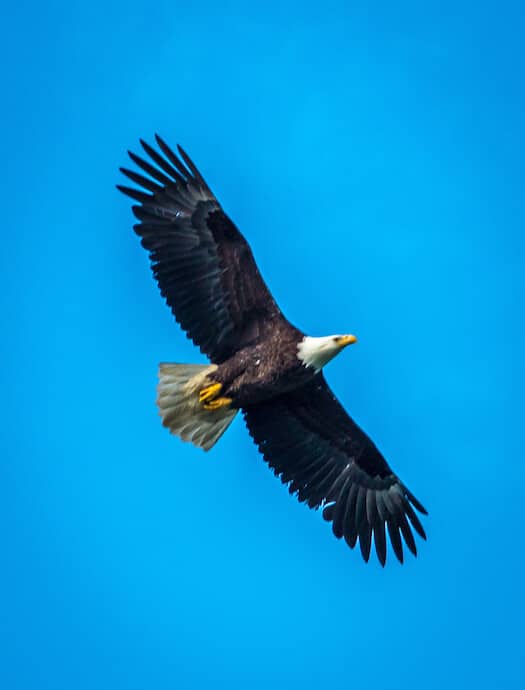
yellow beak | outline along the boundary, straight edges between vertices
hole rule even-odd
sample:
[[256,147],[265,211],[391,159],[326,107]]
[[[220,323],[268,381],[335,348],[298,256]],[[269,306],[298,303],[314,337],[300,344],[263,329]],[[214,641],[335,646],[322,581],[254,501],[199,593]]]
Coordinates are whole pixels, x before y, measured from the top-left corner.
[[355,335],[343,335],[345,336],[341,336],[338,342],[341,348],[351,344],[357,343],[357,339]]

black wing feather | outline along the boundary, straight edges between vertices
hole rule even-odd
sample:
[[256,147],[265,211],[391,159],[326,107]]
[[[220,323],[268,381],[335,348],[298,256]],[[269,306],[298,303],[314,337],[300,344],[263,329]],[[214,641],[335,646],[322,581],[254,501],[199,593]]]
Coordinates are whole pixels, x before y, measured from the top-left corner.
[[184,182],[187,182],[190,176],[188,171],[176,155],[171,149],[158,134],[155,134],[155,138],[157,143],[161,150],[171,163],[172,163],[182,176]]
[[383,567],[386,562],[386,554],[387,550],[385,530],[385,522],[382,520],[377,520],[374,525],[374,541],[376,553],[379,561]]
[[353,549],[358,541],[363,558],[368,562],[373,538],[378,559],[384,566],[387,554],[386,530],[389,536],[393,551],[399,561],[403,562],[403,540],[411,552],[416,555],[416,545],[411,527],[425,540],[426,535],[413,507],[423,514],[427,512],[392,471],[375,445],[348,415],[335,397],[320,372],[310,383],[295,391],[284,394],[273,400],[244,409],[244,413],[249,431],[271,468],[298,498],[314,508],[324,507],[323,516],[327,521],[332,521],[332,528],[336,538],[343,538]]
[[138,190],[122,185],[117,185],[117,189],[128,196],[137,201],[141,203],[147,203],[151,200],[152,196]]
[[142,175],[121,166],[120,171],[127,177],[138,185],[144,188],[153,193],[157,193],[162,191],[162,187]]
[[168,177],[160,170],[131,151],[128,151],[128,155],[133,162],[145,172],[158,182],[163,186],[171,185],[172,180]]
[[216,363],[221,363],[243,347],[256,342],[273,328],[277,320],[284,318],[262,278],[247,242],[223,210],[189,156],[178,146],[180,157],[156,134],[160,153],[141,139],[141,144],[151,163],[129,151],[130,158],[147,177],[130,169],[120,168],[125,175],[142,189],[136,189],[120,185],[118,189],[139,203],[132,210],[140,222],[133,227],[150,255],[153,272],[161,291],[177,320],[200,349]]
[[184,183],[185,181],[177,170],[151,146],[141,138],[140,143],[144,150],[151,159],[160,168],[171,178],[180,183]]

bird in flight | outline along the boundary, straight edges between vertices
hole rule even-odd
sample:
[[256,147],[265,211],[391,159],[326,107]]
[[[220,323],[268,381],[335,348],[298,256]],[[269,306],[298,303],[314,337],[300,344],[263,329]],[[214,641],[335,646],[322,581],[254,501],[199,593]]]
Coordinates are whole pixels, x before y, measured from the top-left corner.
[[312,337],[292,325],[284,316],[260,274],[247,241],[224,211],[189,156],[179,146],[176,153],[156,134],[157,149],[140,140],[149,161],[129,151],[130,158],[142,172],[121,168],[121,172],[138,187],[118,185],[118,189],[137,202],[131,208],[138,222],[134,227],[150,257],[153,273],[162,294],[181,327],[212,363],[204,365],[160,363],[157,402],[163,425],[179,437],[205,450],[212,448],[240,410],[244,417],[248,430],[270,468],[299,500],[313,509],[323,507],[323,517],[332,524],[333,534],[353,548],[358,544],[365,562],[369,560],[372,542],[381,565],[386,563],[387,537],[398,560],[403,563],[403,542],[415,556],[417,552],[413,531],[426,540],[424,529],[415,511],[427,515],[426,510],[391,469],[377,447],[345,411],[326,382],[322,368],[357,338],[349,334]]

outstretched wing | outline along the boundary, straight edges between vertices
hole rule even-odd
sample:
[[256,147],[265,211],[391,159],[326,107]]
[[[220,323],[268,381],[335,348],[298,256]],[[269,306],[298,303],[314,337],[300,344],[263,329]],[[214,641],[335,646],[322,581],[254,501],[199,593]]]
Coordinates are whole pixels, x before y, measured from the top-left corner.
[[142,240],[142,245],[149,251],[153,272],[161,290],[176,319],[201,350],[217,363],[222,362],[243,346],[254,343],[272,327],[272,321],[283,317],[259,272],[248,243],[225,213],[191,160],[179,146],[177,155],[156,135],[159,152],[141,140],[141,144],[152,163],[130,152],[129,156],[149,177],[121,167],[122,172],[143,190],[118,185],[118,189],[139,203],[132,210],[140,222],[133,227]]
[[352,549],[358,540],[364,560],[368,561],[373,537],[378,558],[383,566],[386,561],[387,544],[386,535],[387,530],[395,555],[403,563],[403,540],[412,553],[416,556],[416,545],[411,527],[425,540],[427,536],[413,508],[426,515],[425,509],[392,471],[379,451],[369,438],[347,414],[332,392],[321,373],[305,386],[267,402],[245,409],[244,413],[249,431],[269,465],[282,482],[289,485],[289,491],[312,508],[324,506],[323,517],[332,523],[333,532],[337,538],[343,537]]

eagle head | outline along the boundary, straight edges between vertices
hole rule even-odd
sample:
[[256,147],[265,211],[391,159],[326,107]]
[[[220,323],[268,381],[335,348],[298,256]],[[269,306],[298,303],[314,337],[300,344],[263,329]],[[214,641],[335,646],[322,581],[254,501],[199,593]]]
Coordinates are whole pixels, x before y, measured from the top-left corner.
[[298,344],[298,357],[306,367],[312,367],[318,371],[322,369],[325,365],[343,349],[348,345],[357,342],[357,338],[353,335],[331,335],[329,336],[317,337],[305,336]]

